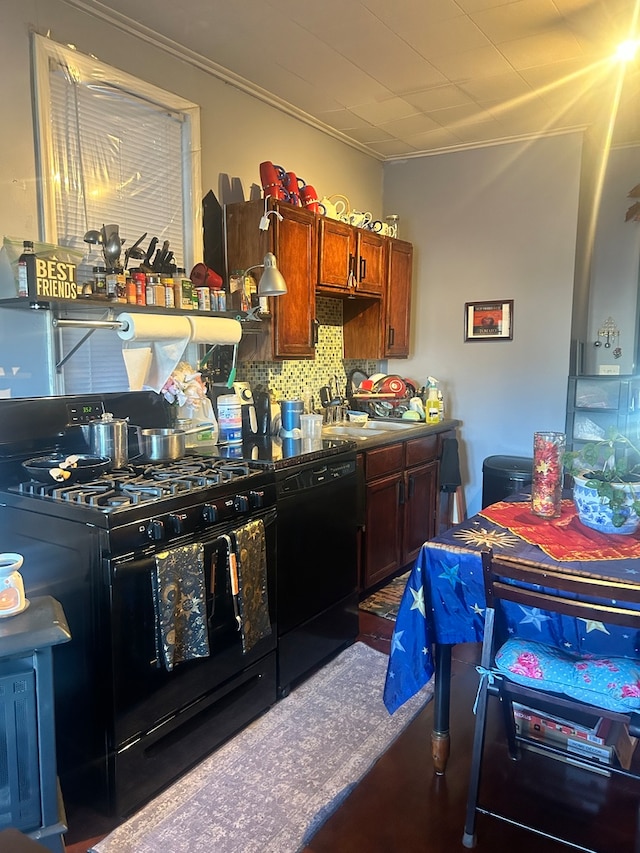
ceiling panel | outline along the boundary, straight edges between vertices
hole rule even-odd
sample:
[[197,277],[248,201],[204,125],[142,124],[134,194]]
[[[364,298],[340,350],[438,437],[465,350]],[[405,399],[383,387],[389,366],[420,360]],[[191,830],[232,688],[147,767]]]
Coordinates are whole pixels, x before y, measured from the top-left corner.
[[[287,0],[161,0],[63,0],[122,28],[185,50],[185,58],[193,56],[213,74],[234,81],[234,75],[259,98],[277,95],[299,118],[342,135],[344,140],[380,159],[478,144],[591,125],[609,113],[617,70],[609,60],[616,43],[631,35],[634,0],[427,0],[322,0],[322,4]],[[629,66],[621,97],[616,139],[640,143],[638,60]]]

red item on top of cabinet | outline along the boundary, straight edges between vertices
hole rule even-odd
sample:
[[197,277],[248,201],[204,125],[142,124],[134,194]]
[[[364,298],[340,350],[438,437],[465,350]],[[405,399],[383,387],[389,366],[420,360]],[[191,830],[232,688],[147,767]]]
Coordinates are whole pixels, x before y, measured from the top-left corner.
[[192,268],[190,275],[191,282],[198,287],[205,286],[211,289],[220,290],[223,288],[223,281],[220,275],[208,267],[203,263],[198,263]]
[[307,184],[300,189],[300,199],[303,206],[311,211],[315,213],[324,212],[323,207],[319,202],[316,190],[312,185]]
[[288,193],[283,183],[285,174],[282,168],[274,165],[271,161],[265,161],[259,165],[262,189],[265,197],[270,196],[278,200],[288,200]]
[[297,206],[301,206],[301,195],[300,197],[301,188],[305,186],[305,182],[297,177],[295,173],[291,171],[285,173],[284,186],[288,194],[288,202]]

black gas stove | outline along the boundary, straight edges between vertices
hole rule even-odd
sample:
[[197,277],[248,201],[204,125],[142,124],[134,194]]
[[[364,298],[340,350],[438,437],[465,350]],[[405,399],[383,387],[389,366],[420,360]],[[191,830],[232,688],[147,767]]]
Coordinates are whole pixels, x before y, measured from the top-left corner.
[[[122,394],[12,400],[0,400],[0,521],[3,549],[24,555],[23,574],[27,598],[49,594],[61,603],[71,630],[72,641],[56,650],[56,715],[58,758],[63,796],[124,817],[276,701],[276,472],[255,462],[195,454],[174,462],[149,464],[133,458],[128,466],[84,483],[42,484],[31,479],[21,464],[30,458],[55,453],[84,453],[82,424],[104,410],[143,428],[164,428],[172,424],[170,407],[153,391]],[[167,601],[159,595],[159,567],[181,562],[195,554],[202,573],[201,619],[205,620],[209,654],[181,662],[169,672],[159,654],[159,615]],[[246,649],[238,619],[239,588],[232,566],[242,573],[246,535],[264,543],[256,558],[264,583],[263,616],[268,630],[256,644]]]

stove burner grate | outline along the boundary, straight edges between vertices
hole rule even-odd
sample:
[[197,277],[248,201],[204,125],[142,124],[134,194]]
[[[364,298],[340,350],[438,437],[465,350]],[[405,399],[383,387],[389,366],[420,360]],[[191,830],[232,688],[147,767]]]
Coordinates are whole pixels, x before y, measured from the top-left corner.
[[262,469],[249,462],[216,457],[186,457],[181,460],[162,464],[138,463],[132,461],[127,467],[105,474],[98,480],[70,485],[41,483],[34,480],[26,481],[11,489],[21,494],[104,509],[145,504],[163,498],[182,495],[202,489],[227,484],[237,479],[262,473]]

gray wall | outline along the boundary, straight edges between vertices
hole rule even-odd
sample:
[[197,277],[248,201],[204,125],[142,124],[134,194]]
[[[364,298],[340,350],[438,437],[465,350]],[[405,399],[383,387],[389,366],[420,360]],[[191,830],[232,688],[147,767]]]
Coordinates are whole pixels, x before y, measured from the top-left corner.
[[[320,195],[346,194],[354,207],[380,214],[382,210],[382,163],[244,93],[155,46],[99,20],[59,0],[1,0],[0,5],[0,75],[3,81],[3,113],[5,118],[0,169],[0,235],[38,238],[30,72],[29,30],[34,30],[64,45],[73,44],[82,52],[201,105],[202,181],[203,196],[210,189],[221,199],[221,190],[230,186],[237,201],[239,193],[248,199],[252,184],[260,184],[258,164],[266,159],[278,163],[313,185]],[[149,4],[149,25],[153,27],[153,3]]]
[[[468,514],[480,509],[483,459],[494,454],[531,456],[535,430],[564,430],[582,136],[573,134],[526,143],[515,143],[474,150],[385,163],[385,209],[400,214],[400,235],[415,244],[412,357],[407,362],[389,361],[390,370],[421,377],[431,374],[441,382],[448,416],[461,419]],[[514,341],[464,342],[463,321],[465,301],[514,299]]]

